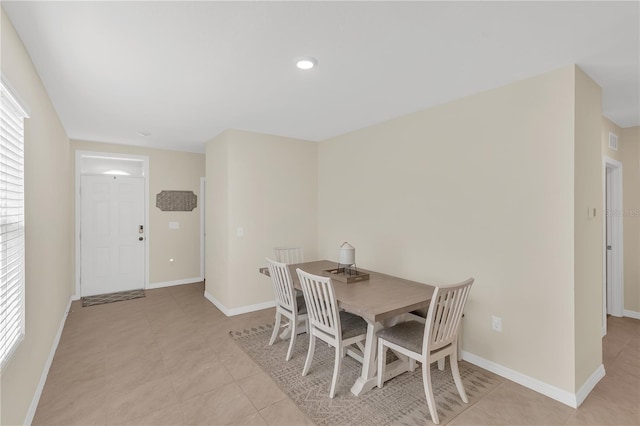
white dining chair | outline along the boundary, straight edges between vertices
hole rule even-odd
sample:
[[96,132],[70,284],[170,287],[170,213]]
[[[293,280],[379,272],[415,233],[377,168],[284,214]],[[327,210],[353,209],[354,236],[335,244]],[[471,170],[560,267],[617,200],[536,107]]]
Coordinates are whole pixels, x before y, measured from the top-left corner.
[[291,264],[296,264],[304,262],[304,252],[303,248],[299,247],[275,247],[274,250],[275,256],[275,260],[282,263]]
[[288,318],[290,331],[290,341],[288,351],[286,357],[286,361],[290,361],[297,334],[298,325],[303,322],[308,333],[309,329],[307,309],[303,298],[296,295],[288,266],[285,263],[277,262],[267,258],[268,267],[273,286],[276,304],[276,312],[274,329],[268,345],[273,345],[280,331],[282,316]]
[[468,399],[459,373],[457,352],[458,336],[463,311],[474,279],[470,278],[459,284],[436,287],[430,303],[425,322],[413,321],[404,322],[378,332],[378,362],[377,381],[378,387],[382,389],[385,375],[386,355],[387,348],[408,358],[412,372],[416,361],[422,363],[422,373],[424,390],[432,420],[435,424],[440,424],[431,383],[430,364],[449,355],[452,374],[455,384],[463,402],[468,403]]
[[[310,368],[315,350],[316,337],[335,348],[335,357],[334,368],[329,397],[334,398],[337,381],[343,357],[347,354],[362,363],[367,327],[366,321],[360,317],[343,311],[339,311],[331,278],[315,275],[305,272],[298,268],[297,272],[302,288],[310,322],[309,348],[302,375],[306,376]],[[356,344],[358,351],[350,347]]]

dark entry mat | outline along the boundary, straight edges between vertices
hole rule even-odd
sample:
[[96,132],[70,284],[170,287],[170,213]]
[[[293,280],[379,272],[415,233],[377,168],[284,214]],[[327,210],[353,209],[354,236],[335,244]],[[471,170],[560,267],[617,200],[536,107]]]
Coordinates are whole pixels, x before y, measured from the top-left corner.
[[145,292],[142,288],[138,290],[135,290],[111,293],[99,295],[84,297],[82,299],[82,307],[86,307],[90,306],[103,304],[133,299],[145,297]]

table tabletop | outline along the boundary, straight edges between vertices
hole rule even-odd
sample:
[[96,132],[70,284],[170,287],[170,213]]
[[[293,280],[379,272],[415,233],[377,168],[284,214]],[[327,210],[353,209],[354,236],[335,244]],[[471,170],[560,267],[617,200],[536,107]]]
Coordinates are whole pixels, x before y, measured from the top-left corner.
[[[339,307],[351,313],[361,316],[370,323],[380,322],[400,314],[427,307],[433,294],[435,287],[428,285],[384,274],[358,268],[358,272],[365,272],[369,274],[369,279],[352,283],[346,283],[336,280],[332,280]],[[295,288],[301,289],[296,269],[299,268],[308,273],[322,276],[325,270],[336,268],[337,263],[325,260],[288,265]],[[268,274],[268,268],[261,268],[260,272]]]

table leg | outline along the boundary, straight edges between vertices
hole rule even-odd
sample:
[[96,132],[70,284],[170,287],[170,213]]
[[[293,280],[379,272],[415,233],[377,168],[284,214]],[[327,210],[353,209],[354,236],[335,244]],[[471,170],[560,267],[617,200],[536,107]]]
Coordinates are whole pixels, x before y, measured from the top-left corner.
[[[284,340],[288,340],[290,338],[291,334],[291,326],[289,322],[282,327],[282,331],[279,335],[280,339]],[[299,335],[305,333],[306,333],[306,329],[304,321],[299,323],[296,329],[296,334]]]
[[377,367],[376,363],[377,347],[377,338],[376,333],[384,327],[379,323],[368,323],[367,330],[367,334],[365,344],[365,350],[363,356],[363,362],[361,374],[351,389],[352,393],[357,396],[372,389],[376,386],[376,373]]
[[[377,386],[377,338],[376,333],[386,326],[392,326],[404,317],[399,316],[385,321],[384,327],[380,322],[372,323],[368,322],[362,368],[361,374],[352,387],[351,391],[354,395],[358,396],[372,389]],[[415,368],[406,357],[400,357],[400,359],[388,364],[385,370],[385,381],[390,379],[406,371],[411,371]]]
[[288,324],[287,326],[283,328],[283,330],[279,335],[280,339],[285,340],[289,339],[289,338],[291,334],[291,328]]

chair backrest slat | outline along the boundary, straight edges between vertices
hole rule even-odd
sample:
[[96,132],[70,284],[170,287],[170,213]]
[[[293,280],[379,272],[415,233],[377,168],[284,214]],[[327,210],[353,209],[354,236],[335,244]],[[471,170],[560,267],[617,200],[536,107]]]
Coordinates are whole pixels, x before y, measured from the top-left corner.
[[293,284],[288,266],[285,263],[277,262],[267,258],[268,269],[273,283],[275,300],[278,305],[283,307],[292,312],[298,309],[293,288]]
[[474,281],[473,277],[459,284],[447,286],[437,287],[433,294],[426,320],[425,333],[423,344],[423,353],[428,353],[451,344],[457,337],[464,307],[468,298],[469,292]]
[[297,269],[298,274],[304,295],[308,313],[312,326],[335,338],[341,337],[341,326],[338,317],[338,309],[332,282],[330,278],[313,275]]
[[274,252],[276,257],[276,261],[287,264],[296,264],[304,262],[304,253],[302,247],[275,247]]

